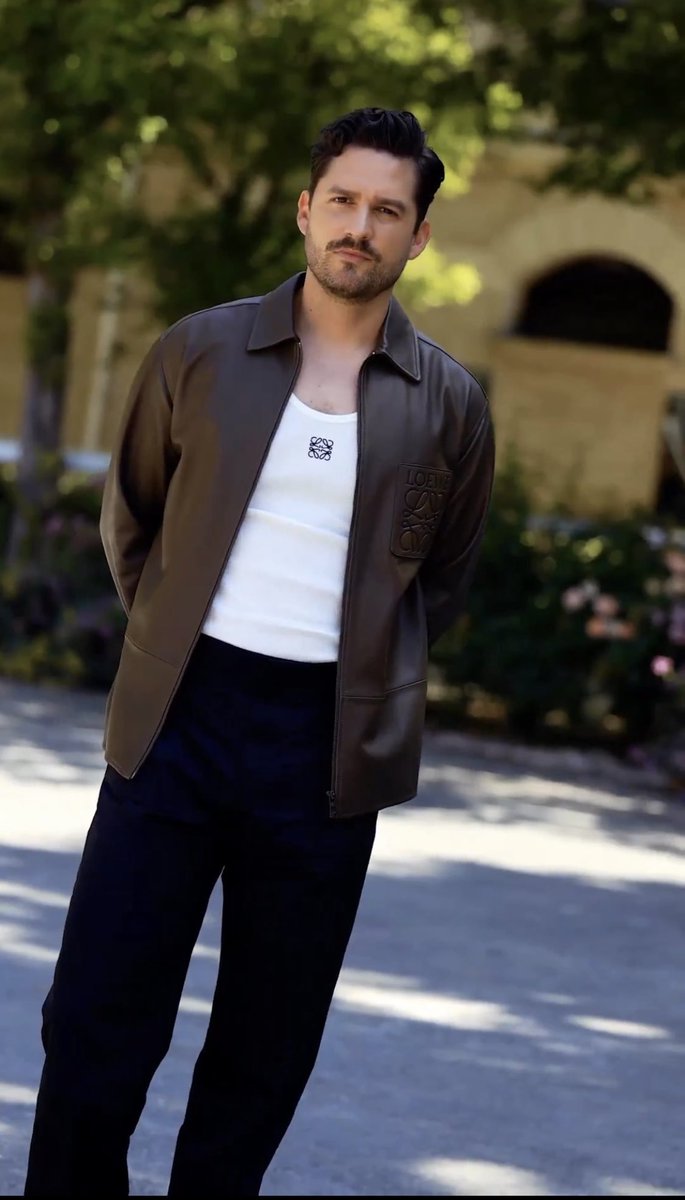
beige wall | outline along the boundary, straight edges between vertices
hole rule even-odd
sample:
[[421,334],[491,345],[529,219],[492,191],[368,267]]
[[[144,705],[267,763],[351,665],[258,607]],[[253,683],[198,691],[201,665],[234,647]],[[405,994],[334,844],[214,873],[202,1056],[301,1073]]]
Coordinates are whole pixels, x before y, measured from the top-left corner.
[[[455,200],[437,200],[432,211],[433,236],[451,260],[473,263],[479,271],[483,288],[472,304],[413,314],[421,327],[469,367],[487,373],[499,448],[512,443],[536,476],[535,492],[541,509],[566,501],[578,514],[608,510],[619,513],[654,502],[663,442],[659,426],[669,393],[685,387],[685,195],[678,182],[660,183],[655,205],[640,206],[592,195],[575,198],[557,188],[537,195],[527,183],[548,169],[556,153],[541,146],[517,147],[493,144],[484,157],[469,192]],[[556,266],[582,256],[596,254],[622,259],[650,273],[669,293],[675,307],[668,354],[661,355],[510,336],[527,289],[535,279]]]
[[[543,507],[565,500],[581,513],[607,508],[617,512],[653,502],[661,450],[660,419],[669,391],[685,387],[685,197],[674,182],[660,184],[657,204],[643,207],[590,195],[576,199],[559,190],[537,195],[527,183],[545,171],[556,154],[548,148],[492,143],[482,160],[468,193],[455,199],[438,199],[430,211],[436,243],[451,260],[473,263],[481,274],[482,290],[470,305],[436,308],[411,314],[417,325],[473,370],[487,372],[499,447],[514,443],[531,469],[538,467],[537,502]],[[672,295],[675,318],[668,355],[656,355],[511,337],[511,331],[527,289],[537,276],[560,264],[586,254],[613,255],[648,271]],[[73,304],[74,319],[65,436],[69,449],[82,449],[93,373],[103,277],[91,270],[80,277]],[[143,280],[130,278],[118,330],[119,345],[109,402],[104,412],[100,449],[109,449],[132,375],[157,330],[149,315],[148,295]],[[0,439],[18,436],[23,370],[24,289],[21,281],[0,279],[0,339],[4,369],[0,386]],[[152,212],[168,213],[189,188],[179,164],[167,157],[143,179],[144,200]]]
[[[79,278],[72,304],[72,337],[69,360],[69,380],[64,421],[64,445],[71,450],[83,450],[87,407],[93,373],[93,362],[97,336],[103,277],[99,272],[85,271]],[[11,440],[18,437],[21,425],[21,408],[24,385],[24,355],[26,328],[26,290],[23,280],[0,278],[0,352],[3,368],[0,380],[0,439]],[[111,445],[128,386],[139,362],[158,330],[151,320],[142,283],[132,280],[128,282],[118,330],[119,348],[115,355],[110,399],[105,408],[99,449],[107,450]]]
[[[103,412],[98,449],[108,450],[112,444],[128,388],[139,363],[159,329],[150,316],[149,290],[140,279],[131,276],[127,279],[118,321],[109,396]],[[65,444],[74,449],[85,449],[86,411],[91,395],[101,301],[104,279],[101,273],[83,272],[74,299],[74,316],[71,362],[65,424]]]
[[620,514],[630,504],[650,505],[657,487],[659,463],[659,426],[663,412],[668,364],[666,356],[613,350],[552,341],[502,337],[493,343],[491,358],[493,406],[499,454],[503,456],[511,443],[528,470],[537,504],[543,510],[560,503],[579,516],[602,512]]
[[[68,372],[69,377],[64,422],[64,445],[73,451],[84,448],[86,413],[92,383],[105,275],[101,271],[89,270],[80,274],[72,301],[72,334]],[[112,376],[110,397],[104,411],[99,449],[110,449],[128,387],[140,360],[159,329],[149,314],[149,285],[133,274],[127,282],[117,330],[117,348]],[[15,439],[20,431],[23,387],[26,322],[26,288],[23,280],[0,277],[0,347],[3,369],[0,379],[0,439]],[[144,173],[141,182],[141,198],[147,212],[154,217],[166,217],[193,189],[174,151],[166,150],[158,156],[153,169]]]
[[453,200],[437,199],[430,213],[436,242],[451,259],[473,263],[479,271],[484,289],[469,308],[438,310],[422,315],[425,330],[440,329],[461,357],[488,360],[491,336],[510,332],[526,289],[538,276],[563,263],[583,255],[599,254],[617,257],[647,271],[670,293],[676,310],[671,349],[675,376],[685,380],[685,193],[680,182],[665,182],[659,185],[656,204],[641,206],[591,195],[574,198],[558,188],[538,196],[525,181],[540,178],[556,156],[547,148],[493,145],[487,150],[469,192]]

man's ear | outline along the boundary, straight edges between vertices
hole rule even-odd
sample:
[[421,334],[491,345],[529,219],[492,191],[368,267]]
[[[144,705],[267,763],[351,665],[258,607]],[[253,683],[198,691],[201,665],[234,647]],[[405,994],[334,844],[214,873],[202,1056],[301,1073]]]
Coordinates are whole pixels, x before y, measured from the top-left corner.
[[431,236],[431,228],[428,220],[424,219],[416,233],[414,235],[408,259],[412,260],[416,258],[422,253],[429,241]]
[[300,194],[298,200],[296,220],[299,229],[302,234],[306,234],[308,226],[310,211],[310,198],[309,191],[305,189]]

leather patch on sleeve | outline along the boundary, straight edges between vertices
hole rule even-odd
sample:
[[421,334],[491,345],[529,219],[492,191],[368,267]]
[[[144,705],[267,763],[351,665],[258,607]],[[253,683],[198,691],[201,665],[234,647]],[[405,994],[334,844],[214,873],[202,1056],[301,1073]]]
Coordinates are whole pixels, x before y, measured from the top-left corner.
[[453,471],[413,464],[403,464],[397,469],[393,523],[390,546],[392,552],[399,556],[413,558],[425,558],[432,543],[449,495]]

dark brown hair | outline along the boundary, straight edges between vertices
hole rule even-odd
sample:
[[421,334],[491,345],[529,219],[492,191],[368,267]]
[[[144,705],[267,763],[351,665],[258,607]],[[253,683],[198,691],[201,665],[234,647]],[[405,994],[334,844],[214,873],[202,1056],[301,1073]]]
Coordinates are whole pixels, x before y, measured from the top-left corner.
[[426,134],[412,112],[373,107],[353,110],[323,127],[311,149],[311,166],[309,192],[311,196],[332,159],[338,156],[349,146],[367,147],[387,152],[397,157],[412,159],[416,163],[417,175],[415,198],[417,210],[416,231],[423,220],[428,208],[445,177],[444,165],[439,157],[427,144]]

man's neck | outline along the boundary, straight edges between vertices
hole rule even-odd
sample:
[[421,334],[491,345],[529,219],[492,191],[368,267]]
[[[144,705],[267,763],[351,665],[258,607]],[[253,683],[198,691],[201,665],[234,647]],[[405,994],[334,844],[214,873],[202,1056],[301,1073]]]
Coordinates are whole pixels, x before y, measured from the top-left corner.
[[375,347],[390,303],[390,292],[383,293],[369,301],[357,303],[343,300],[330,295],[319,283],[311,271],[307,270],[303,286],[296,292],[294,313],[296,329],[301,340],[327,346],[342,353],[367,354]]

